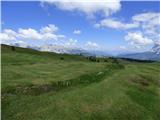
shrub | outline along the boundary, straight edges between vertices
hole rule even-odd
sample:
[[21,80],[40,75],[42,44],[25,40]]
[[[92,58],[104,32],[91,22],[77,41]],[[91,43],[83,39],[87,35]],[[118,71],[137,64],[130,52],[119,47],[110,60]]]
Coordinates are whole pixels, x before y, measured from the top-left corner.
[[107,58],[106,60],[105,58],[104,62],[108,62]]
[[96,57],[92,56],[91,56],[87,58],[90,59],[88,60],[95,62],[96,62]]
[[13,46],[11,46],[11,50],[14,51],[15,51],[15,47]]
[[63,56],[62,58],[61,56],[60,60],[64,60]]

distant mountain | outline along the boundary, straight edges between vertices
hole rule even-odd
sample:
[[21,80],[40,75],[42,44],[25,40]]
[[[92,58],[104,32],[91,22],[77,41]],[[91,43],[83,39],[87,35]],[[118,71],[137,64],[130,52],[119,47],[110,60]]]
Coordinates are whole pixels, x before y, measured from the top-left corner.
[[107,53],[102,51],[96,50],[88,50],[76,47],[70,47],[59,45],[44,45],[46,46],[42,46],[38,48],[33,48],[36,49],[40,51],[46,51],[58,53],[62,53],[73,54],[80,54],[86,56],[93,56],[102,57],[111,56]]
[[122,55],[117,57],[128,58],[134,59],[145,60],[160,60],[160,54],[157,54],[153,52],[148,51],[150,52],[137,53],[131,54]]
[[151,50],[151,52],[153,52],[160,55],[160,42],[159,42],[155,43],[155,44]]
[[61,45],[57,45],[49,44],[38,46],[27,46],[29,45],[24,46],[22,43],[22,45],[18,43],[12,45],[15,45],[13,46],[28,48],[40,51],[44,51],[57,53],[62,54],[64,53],[69,54],[80,54],[86,56],[94,56],[101,57],[112,56],[107,53],[103,51],[95,50],[88,50],[76,47],[67,46]]
[[98,50],[86,50],[86,53],[83,53],[84,56],[90,56],[103,57],[109,57],[113,55],[111,55],[107,52]]
[[60,53],[75,54],[79,54],[87,52],[86,51],[80,48],[72,47],[68,47],[61,45],[56,45],[48,44],[50,45],[45,45],[37,47],[32,47],[32,49],[35,49],[41,51],[53,52],[57,53],[61,54]]
[[[19,44],[14,44],[14,46],[22,47],[27,48],[34,49],[40,51],[44,51],[57,53],[62,54],[64,53],[69,54],[80,54],[85,56],[89,56],[104,57],[109,57],[114,56],[108,53],[108,52],[97,50],[88,50],[76,47],[67,46],[61,45],[57,45],[49,44],[38,46],[30,46],[24,45],[26,46]],[[127,58],[143,60],[160,60],[160,43],[155,43],[155,44],[151,50],[146,52],[140,53],[134,53],[119,55],[116,57]]]
[[160,43],[155,43],[155,44],[150,51],[145,52],[141,53],[136,53],[130,54],[120,55],[117,57],[129,58],[133,59],[146,60],[160,60]]

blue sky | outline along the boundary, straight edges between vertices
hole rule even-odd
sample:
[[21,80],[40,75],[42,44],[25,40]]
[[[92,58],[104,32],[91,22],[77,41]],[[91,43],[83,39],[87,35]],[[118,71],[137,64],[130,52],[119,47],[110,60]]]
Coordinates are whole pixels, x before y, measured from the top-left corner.
[[[160,28],[160,24],[158,22],[160,10],[160,2],[146,2],[142,2],[131,1],[133,2],[126,1],[118,2],[118,6],[114,6],[108,9],[105,9],[109,6],[101,6],[97,8],[93,5],[92,10],[81,7],[74,5],[73,4],[74,8],[71,8],[67,3],[67,8],[63,6],[65,3],[61,1],[58,5],[53,2],[41,2],[37,1],[33,2],[29,1],[25,2],[8,2],[2,2],[1,10],[2,14],[1,18],[2,24],[2,43],[14,43],[20,41],[20,43],[24,43],[30,45],[43,45],[48,43],[53,44],[57,43],[58,44],[68,45],[68,47],[79,47],[89,49],[94,49],[110,51],[113,53],[133,52],[139,52],[149,50],[153,46],[154,42],[159,41],[159,30],[156,28]],[[36,38],[32,36],[27,39],[25,32],[29,32],[29,28],[31,28],[30,32],[33,33],[32,30],[35,30],[39,35],[44,33],[40,32],[42,28],[49,27],[50,24],[52,29],[57,28],[52,34],[54,35],[53,39],[44,39],[47,37],[42,37],[44,40],[40,38]],[[14,36],[8,35],[9,32],[5,32],[5,29],[12,30],[12,34],[15,31]],[[158,23],[153,25],[149,21],[155,20]],[[17,37],[12,40],[6,40],[10,37]],[[106,14],[104,15],[104,11],[110,12]],[[63,35],[63,37],[56,37],[60,35]],[[149,29],[154,31],[146,31]],[[147,16],[154,16],[151,18]],[[154,37],[156,33],[156,38]],[[135,19],[132,18],[135,17]]]

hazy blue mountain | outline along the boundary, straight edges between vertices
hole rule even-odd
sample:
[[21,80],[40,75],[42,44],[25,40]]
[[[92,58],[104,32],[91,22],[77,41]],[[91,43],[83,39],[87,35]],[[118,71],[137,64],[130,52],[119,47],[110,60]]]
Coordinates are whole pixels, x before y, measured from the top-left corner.
[[129,58],[133,59],[148,60],[160,60],[160,43],[155,43],[155,44],[151,50],[146,52],[140,53],[127,54],[123,55],[119,55],[118,57]]
[[149,51],[150,52],[137,53],[131,54],[121,55],[118,57],[129,58],[135,59],[146,60],[160,60],[160,54],[157,54],[153,52]]
[[153,52],[160,55],[160,42],[159,42],[155,43],[155,44],[151,50],[151,52]]

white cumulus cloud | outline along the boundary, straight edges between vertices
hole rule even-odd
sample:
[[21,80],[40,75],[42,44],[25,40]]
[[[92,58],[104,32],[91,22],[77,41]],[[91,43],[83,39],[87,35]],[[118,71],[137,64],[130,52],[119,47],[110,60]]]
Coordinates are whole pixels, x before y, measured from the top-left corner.
[[40,4],[43,6],[45,6],[45,4],[53,5],[62,10],[71,11],[79,11],[84,13],[88,16],[92,16],[96,13],[101,12],[101,14],[105,16],[109,16],[109,15],[118,11],[121,7],[120,0],[91,0],[93,1],[85,0],[79,0],[81,1],[73,0],[45,0]]
[[[150,20],[155,20],[156,18],[156,21],[159,19],[160,19],[159,16],[160,18],[160,13],[152,12],[149,12],[145,13],[141,13],[133,16],[132,18],[134,21],[147,22]],[[154,24],[158,24],[160,22],[154,22],[156,23]]]
[[66,45],[72,47],[76,46],[77,42],[77,40],[70,38],[72,39],[70,39],[64,44]]
[[16,35],[18,34],[14,31],[10,29],[6,29],[1,32],[3,33],[0,33],[0,40],[16,40]]
[[[110,28],[118,30],[125,30],[129,34],[125,35],[124,39],[128,42],[133,46],[137,48],[141,48],[142,46],[153,45],[154,42],[156,41],[160,41],[160,13],[158,12],[146,12],[144,13],[134,14],[136,15],[132,16],[130,21],[128,22],[121,22],[120,20],[113,18],[108,18],[110,17],[101,20],[94,25],[97,28]],[[141,32],[136,32],[139,31]]]
[[108,27],[116,29],[126,29],[141,28],[147,31],[147,30],[152,31],[150,30],[155,30],[160,27],[160,13],[156,12],[158,13],[154,12],[149,12],[145,13],[142,13],[134,15],[131,19],[130,23],[121,22],[120,20],[116,20],[112,18],[108,18],[104,19],[99,22],[95,24],[95,27]]
[[20,30],[19,28],[17,35],[18,33],[17,37],[18,35],[18,38],[27,39],[35,40],[38,39],[42,39],[42,35],[36,30],[31,28],[25,29],[20,28]]
[[144,36],[143,35],[141,32],[130,32],[125,36],[125,40],[127,41],[132,45],[138,48],[138,47],[141,48],[139,47],[144,46],[149,45],[153,43],[153,40],[148,38]]
[[73,33],[77,35],[80,35],[81,34],[81,30],[74,30]]
[[139,26],[138,22],[128,23],[124,23],[120,21],[119,21],[109,18],[105,19],[104,19],[99,22],[100,23],[95,24],[95,27],[109,27],[110,28],[124,30],[128,29],[137,28]]
[[143,29],[144,33],[144,34],[149,35],[153,35],[151,36],[155,38],[153,39],[159,39],[160,31],[160,13],[156,12],[146,12],[148,13],[143,13],[135,15],[132,17],[132,20],[140,23],[141,26],[139,26]]
[[94,42],[88,41],[85,45],[86,49],[94,50],[95,49],[99,48],[99,45],[98,44]]
[[16,31],[9,29],[5,29],[1,32],[3,33],[0,33],[0,38],[2,41],[9,40],[59,40],[65,38],[65,35],[63,35],[55,33],[58,29],[58,27],[52,24],[48,24],[50,25],[43,27],[39,30],[36,30],[32,28],[22,29],[24,28],[19,28],[18,31]]
[[58,27],[53,24],[49,24],[49,25],[41,28],[40,31],[42,33],[53,33],[57,31],[58,29]]

